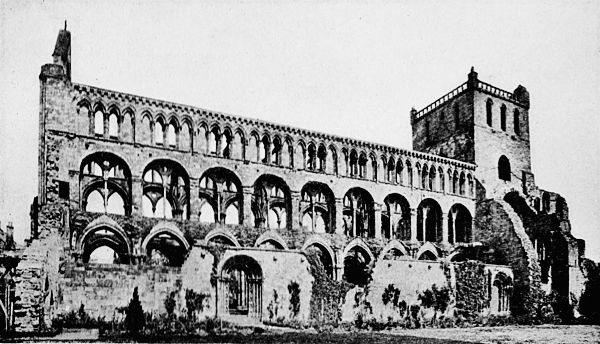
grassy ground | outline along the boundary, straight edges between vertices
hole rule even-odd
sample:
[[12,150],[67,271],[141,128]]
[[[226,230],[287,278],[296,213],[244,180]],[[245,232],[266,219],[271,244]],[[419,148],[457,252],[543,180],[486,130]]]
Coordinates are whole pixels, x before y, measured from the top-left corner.
[[[190,342],[199,343],[297,343],[357,343],[364,344],[389,343],[412,344],[439,344],[443,343],[454,344],[480,343],[507,344],[585,344],[600,343],[600,326],[581,326],[543,325],[541,326],[514,326],[440,329],[396,330],[377,332],[369,332],[365,331],[357,332],[338,331],[330,333],[318,333],[314,330],[300,331],[287,329],[283,330],[273,329],[265,333],[232,334],[185,337],[166,337],[136,338],[138,342],[186,343]],[[26,338],[0,339],[0,343],[5,340],[16,342],[95,342],[99,341],[89,338],[54,338],[50,337],[38,338]],[[132,342],[132,338],[118,338],[117,342]]]

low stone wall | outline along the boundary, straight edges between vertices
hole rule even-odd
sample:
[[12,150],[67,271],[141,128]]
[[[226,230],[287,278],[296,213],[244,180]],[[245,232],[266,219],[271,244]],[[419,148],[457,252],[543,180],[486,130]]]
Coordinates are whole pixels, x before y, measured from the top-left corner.
[[[205,248],[196,246],[192,248],[182,267],[162,267],[143,265],[81,264],[68,263],[65,267],[65,274],[59,278],[54,310],[55,314],[64,314],[77,309],[83,304],[88,315],[94,318],[103,317],[108,320],[121,317],[117,309],[127,306],[137,286],[142,308],[147,312],[166,313],[164,301],[173,292],[176,303],[175,313],[185,313],[185,294],[188,289],[208,296],[204,302],[204,310],[201,315],[212,316],[216,315],[216,281],[214,274],[219,274],[224,264],[229,258],[242,255],[255,259],[262,269],[262,319],[269,319],[269,304],[273,303],[273,307],[277,307],[277,317],[288,320],[292,318],[290,310],[290,298],[288,287],[292,281],[298,283],[300,291],[300,310],[297,320],[308,320],[311,289],[313,279],[309,272],[307,260],[303,253],[295,251],[286,251],[249,249],[228,249],[223,251],[222,256],[216,257]],[[272,299],[275,291],[278,296],[277,300]]]

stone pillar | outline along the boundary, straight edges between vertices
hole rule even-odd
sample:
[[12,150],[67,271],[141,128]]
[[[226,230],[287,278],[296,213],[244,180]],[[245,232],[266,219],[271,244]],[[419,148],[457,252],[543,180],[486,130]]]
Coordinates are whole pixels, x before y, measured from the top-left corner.
[[374,230],[374,234],[375,238],[380,238],[382,237],[382,233],[381,210],[381,205],[379,204],[375,204],[374,207],[374,213],[375,219],[374,223],[375,227]]
[[191,179],[190,182],[190,193],[189,197],[190,199],[188,212],[190,221],[198,221],[199,219],[198,215],[200,210],[200,202],[201,204],[200,197],[198,192],[199,186],[199,181],[196,179]]
[[300,204],[301,196],[299,192],[293,191],[291,193],[291,223],[288,227],[293,231],[296,230],[301,231],[300,216]]
[[143,216],[142,203],[143,191],[142,180],[141,178],[133,177],[132,180],[132,207],[131,211],[132,215],[138,215]]
[[448,219],[448,214],[446,213],[442,213],[442,238],[441,242],[444,244],[448,244],[449,243],[448,238],[449,234]]
[[343,203],[343,199],[339,198],[336,198],[335,201],[335,233],[343,235],[344,234],[344,230]]
[[417,209],[415,208],[411,208],[410,211],[411,220],[410,225],[411,229],[410,227],[411,232],[410,235],[412,243],[417,241]]
[[254,188],[251,186],[243,186],[242,190],[243,190],[242,210],[243,214],[242,224],[252,228],[256,225],[252,221],[252,210],[251,205]]

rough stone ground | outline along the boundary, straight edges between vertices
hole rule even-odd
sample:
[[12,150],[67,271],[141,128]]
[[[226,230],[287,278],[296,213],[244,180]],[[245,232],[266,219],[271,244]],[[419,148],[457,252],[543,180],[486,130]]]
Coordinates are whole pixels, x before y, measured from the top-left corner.
[[585,344],[589,343],[592,344],[600,343],[600,326],[595,326],[575,325],[571,326],[565,325],[541,325],[539,326],[515,326],[493,327],[460,328],[438,329],[404,330],[394,330],[388,332],[394,334],[416,336],[424,338],[434,338],[446,340],[458,340],[476,343],[510,344],[515,343],[520,343],[566,344],[570,343]]

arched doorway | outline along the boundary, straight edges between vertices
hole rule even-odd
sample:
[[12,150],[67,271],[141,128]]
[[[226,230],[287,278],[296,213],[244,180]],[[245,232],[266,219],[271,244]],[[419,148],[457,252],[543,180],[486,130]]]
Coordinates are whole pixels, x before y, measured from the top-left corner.
[[422,201],[418,207],[417,220],[418,224],[417,237],[418,241],[438,242],[442,240],[442,212],[439,204],[434,200],[429,198]]
[[472,217],[470,213],[465,206],[460,204],[456,204],[449,210],[448,221],[448,242],[453,243],[470,242],[472,235]]
[[221,314],[242,315],[260,319],[262,314],[262,270],[258,262],[249,256],[239,255],[228,259],[223,265],[219,280],[218,290],[219,306]]

